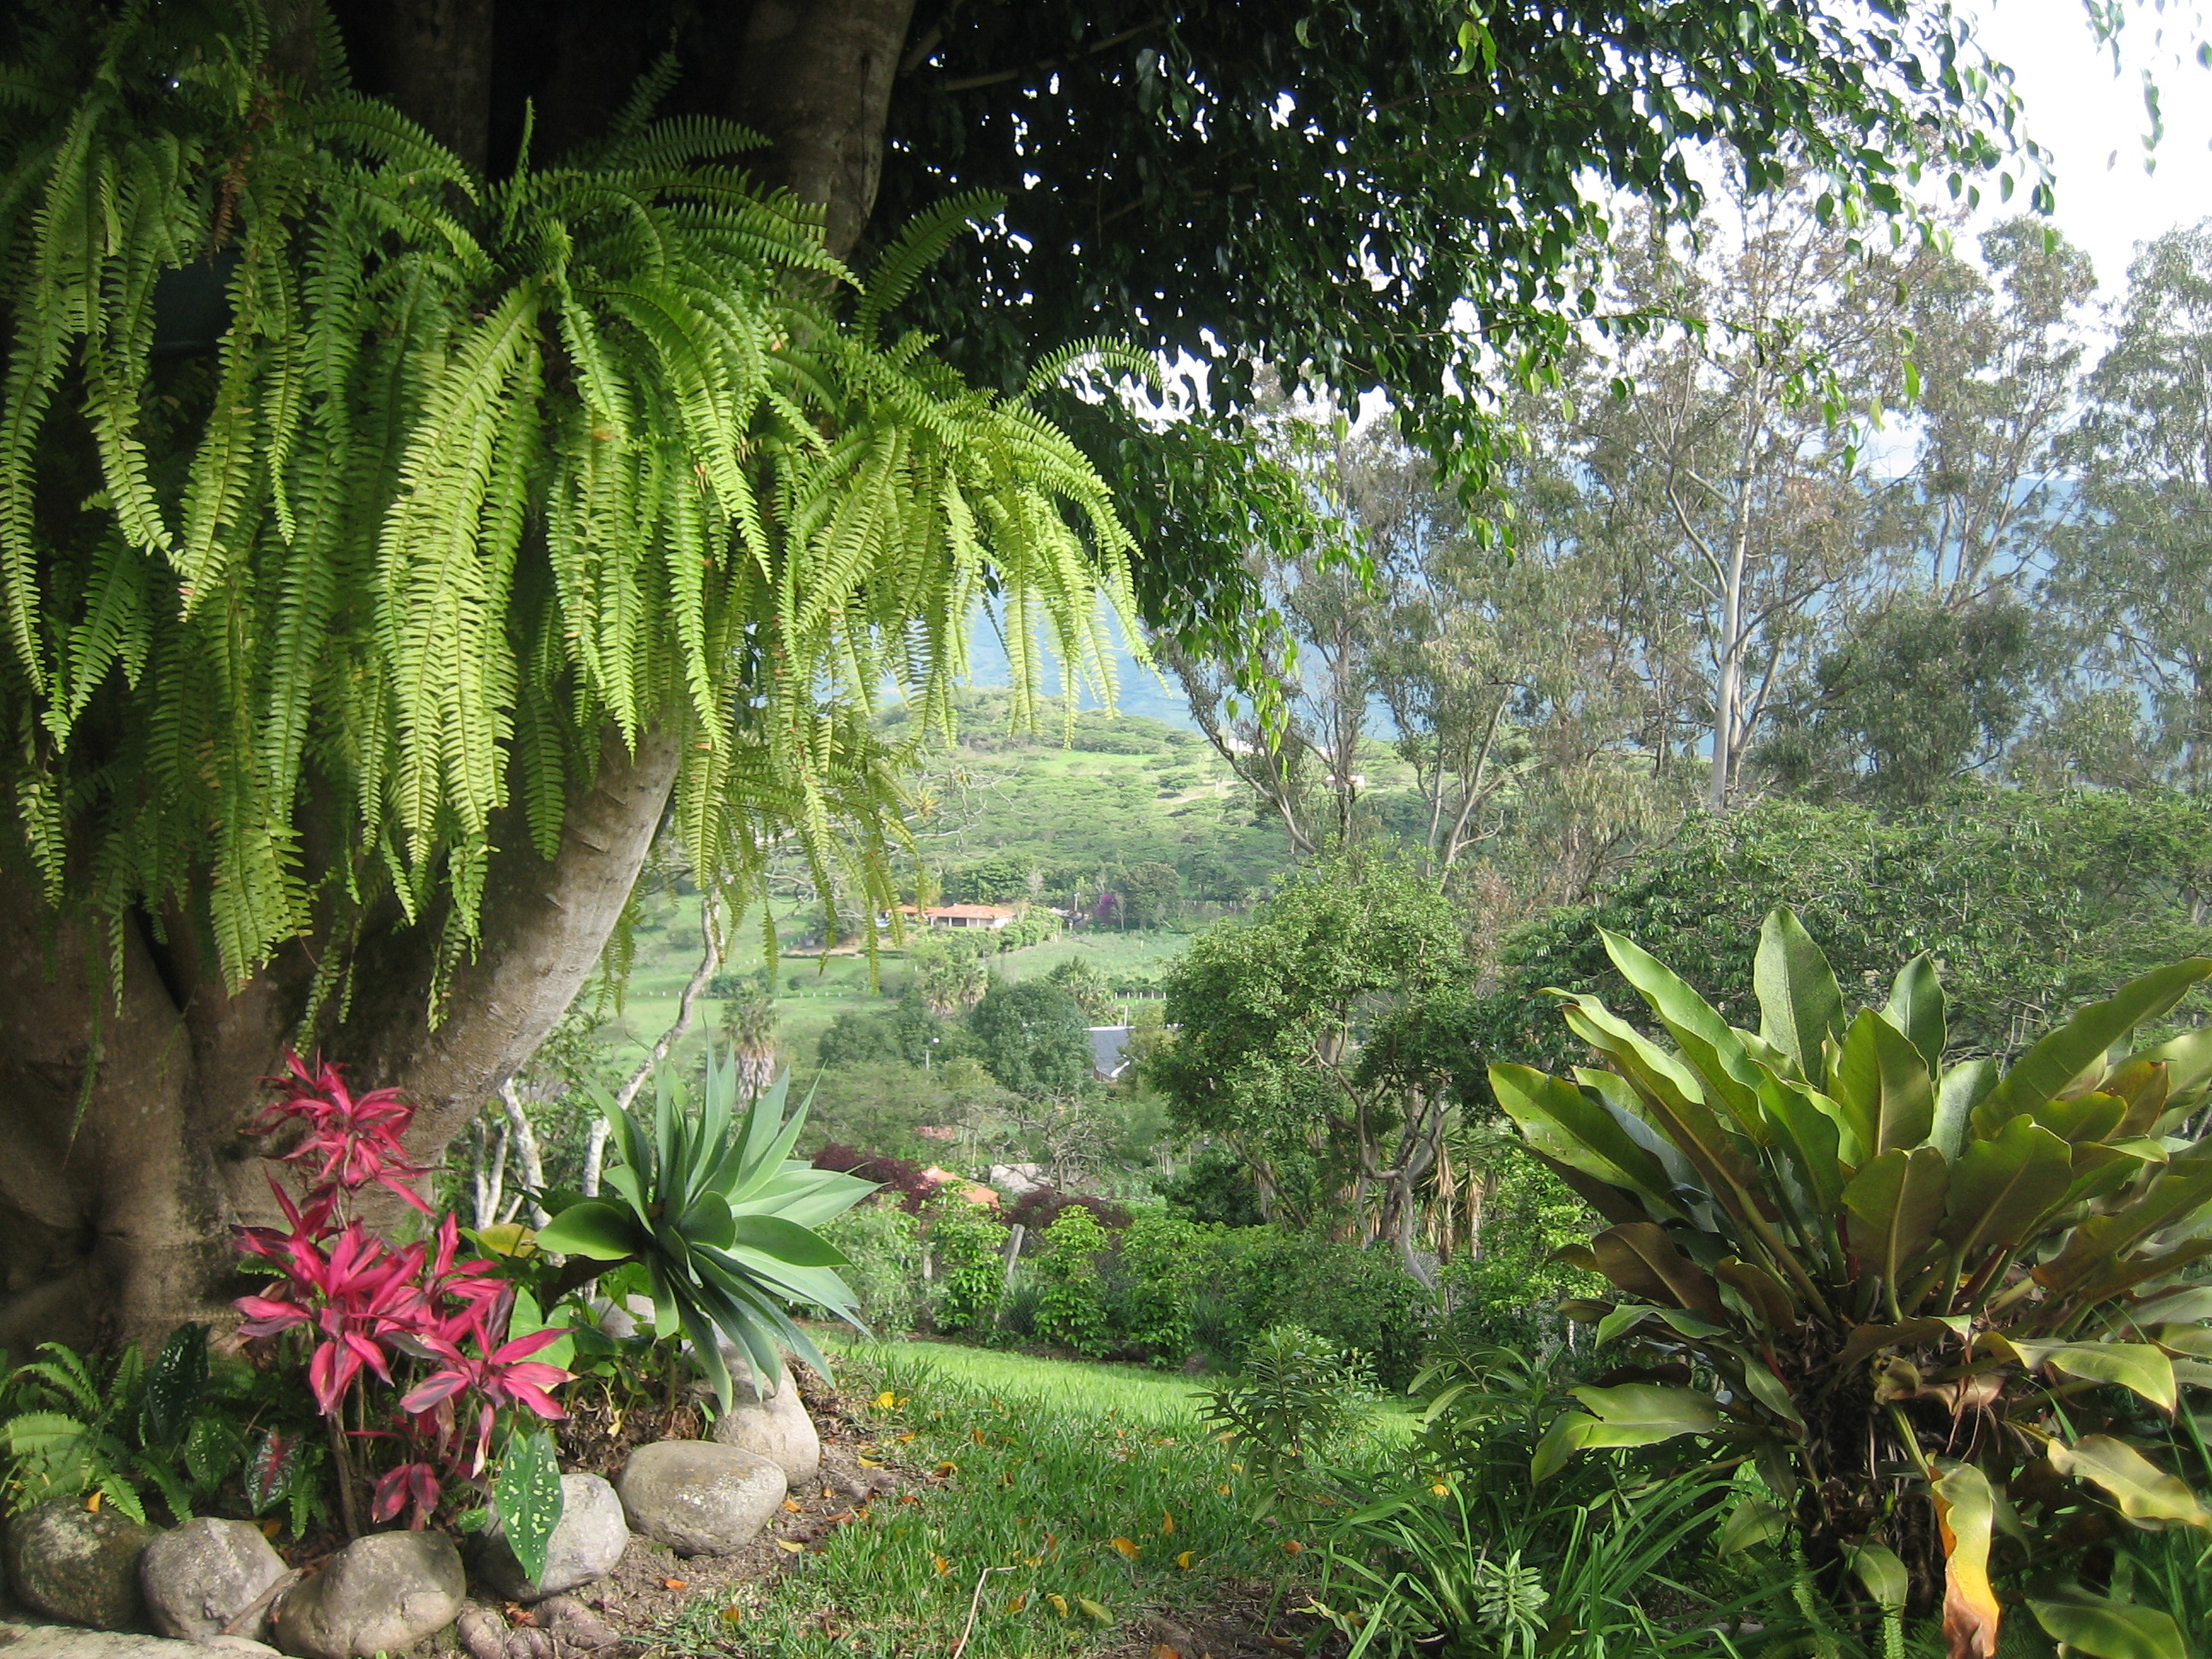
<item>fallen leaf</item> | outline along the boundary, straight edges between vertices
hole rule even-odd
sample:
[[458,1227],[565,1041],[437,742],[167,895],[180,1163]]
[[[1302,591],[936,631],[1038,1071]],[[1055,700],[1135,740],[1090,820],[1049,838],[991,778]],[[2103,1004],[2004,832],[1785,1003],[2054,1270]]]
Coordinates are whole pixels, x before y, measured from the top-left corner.
[[941,1555],[933,1554],[931,1558],[936,1575],[942,1576],[950,1571],[950,1563]]
[[1191,1569],[1194,1559],[1194,1552],[1188,1549],[1178,1553],[1176,1559],[1178,1568],[1186,1571]]
[[973,1443],[981,1445],[985,1443],[985,1437],[980,1428],[971,1426],[969,1432],[969,1437]]
[[88,1512],[97,1512],[101,1507],[103,1494],[100,1491],[95,1490],[88,1496],[84,1507]]
[[902,1398],[896,1395],[891,1390],[887,1389],[879,1393],[873,1403],[878,1409],[887,1410],[893,1409],[904,1402]]
[[1028,1591],[1018,1592],[1006,1602],[1006,1610],[1010,1613],[1021,1612],[1025,1607],[1028,1598]]
[[856,1461],[861,1467],[869,1468],[883,1468],[882,1462],[862,1456],[856,1457]]
[[1134,1559],[1140,1553],[1139,1546],[1127,1537],[1117,1535],[1110,1540],[1112,1547],[1128,1559]]
[[1175,1522],[1170,1512],[1164,1510],[1161,1531],[1164,1535],[1171,1535],[1175,1530]]
[[672,1578],[663,1578],[661,1581],[665,1589],[671,1590],[680,1590],[688,1588],[689,1580]]
[[780,1539],[775,1541],[779,1549],[789,1553],[805,1553],[805,1547],[804,1543],[796,1540]]
[[1431,1489],[1433,1494],[1440,1497],[1448,1495],[1449,1489],[1447,1484],[1440,1480],[1433,1483]]
[[1152,1659],[1186,1659],[1181,1650],[1167,1644],[1158,1644],[1152,1651]]
[[821,1494],[822,1498],[825,1501],[831,1499],[834,1494],[832,1488],[825,1486],[822,1490]]
[[723,1608],[720,1613],[720,1617],[726,1623],[734,1626],[741,1623],[743,1615],[742,1611],[739,1607],[732,1606]]
[[915,1438],[915,1431],[906,1431],[895,1437],[896,1442],[899,1443],[906,1443]]
[[793,1513],[801,1513],[801,1505],[795,1500],[787,1498],[783,1502],[782,1507],[787,1510]]
[[1304,1650],[1300,1644],[1283,1638],[1270,1635],[1264,1638],[1269,1646],[1278,1651],[1295,1655],[1303,1655]]
[[1107,1607],[1093,1600],[1079,1597],[1076,1604],[1086,1615],[1102,1623],[1111,1623],[1115,1616]]
[[1229,1496],[1233,1489],[1228,1485],[1222,1485],[1216,1488],[1218,1495]]
[[1293,1555],[1302,1553],[1305,1547],[1301,1541],[1292,1539],[1285,1541],[1283,1547],[1286,1553]]
[[958,1467],[957,1463],[948,1460],[940,1463],[934,1471],[940,1477],[948,1477],[957,1471]]
[[1048,1598],[1060,1617],[1065,1618],[1069,1615],[1069,1605],[1065,1596],[1055,1593],[1048,1595]]
[[903,1504],[915,1504],[920,1503],[918,1498],[912,1493],[900,1493],[898,1501]]

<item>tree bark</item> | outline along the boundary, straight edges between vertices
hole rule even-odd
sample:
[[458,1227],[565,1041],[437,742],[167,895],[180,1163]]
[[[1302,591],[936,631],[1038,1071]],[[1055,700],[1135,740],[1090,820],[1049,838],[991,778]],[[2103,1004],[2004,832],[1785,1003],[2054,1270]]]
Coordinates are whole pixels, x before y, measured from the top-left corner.
[[[243,1133],[288,1042],[319,1048],[362,1087],[400,1085],[419,1103],[410,1152],[431,1164],[544,1037],[598,961],[646,860],[674,781],[681,740],[672,729],[647,732],[632,755],[609,732],[596,778],[574,790],[557,856],[540,860],[516,812],[500,826],[481,915],[481,947],[453,973],[439,1019],[431,1008],[440,917],[409,927],[393,904],[371,915],[351,946],[329,927],[290,947],[234,995],[199,942],[189,912],[134,919],[112,939],[100,923],[47,904],[21,865],[0,861],[0,1346],[20,1355],[40,1340],[158,1341],[181,1319],[221,1316],[234,1293],[229,1226],[270,1213],[260,1144]],[[759,0],[704,9],[690,36],[690,86],[726,114],[772,139],[756,171],[823,208],[832,250],[847,255],[860,239],[877,191],[890,94],[914,0]],[[560,4],[557,31],[489,0],[338,0],[336,9],[359,85],[398,106],[481,171],[507,115],[549,80],[567,87],[559,107],[596,118],[606,82],[632,76],[653,50],[641,15],[599,0]],[[350,1000],[301,1031],[319,963],[350,949]],[[549,64],[549,40],[599,53],[604,63]],[[542,154],[586,133],[544,134]]]

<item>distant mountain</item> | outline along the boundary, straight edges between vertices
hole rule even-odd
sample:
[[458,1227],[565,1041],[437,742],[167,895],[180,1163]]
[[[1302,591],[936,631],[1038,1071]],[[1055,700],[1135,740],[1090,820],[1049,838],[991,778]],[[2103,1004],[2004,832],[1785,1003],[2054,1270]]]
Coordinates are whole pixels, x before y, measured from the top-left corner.
[[[1147,716],[1182,728],[1195,729],[1187,702],[1174,682],[1137,663],[1116,627],[1115,663],[1118,681],[1116,708],[1121,714]],[[979,617],[970,638],[970,657],[975,684],[981,687],[1003,687],[1011,684],[1011,666],[994,617]],[[1057,696],[1060,687],[1058,673],[1048,668],[1044,690]],[[1096,695],[1085,693],[1083,707],[1098,707]]]

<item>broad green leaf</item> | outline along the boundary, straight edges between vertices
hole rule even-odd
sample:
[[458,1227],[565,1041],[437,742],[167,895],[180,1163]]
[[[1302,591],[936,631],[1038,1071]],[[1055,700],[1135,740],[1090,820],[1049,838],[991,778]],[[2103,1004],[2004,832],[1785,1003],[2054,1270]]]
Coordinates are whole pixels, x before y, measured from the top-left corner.
[[1857,1119],[1861,1139],[1873,1154],[1919,1146],[1926,1140],[1934,1123],[1934,1085],[1925,1063],[1911,1042],[1885,1018],[1868,1009],[1854,1018],[1844,1038],[1828,1092]]
[[1743,1364],[1744,1381],[1748,1392],[1771,1412],[1800,1427],[1803,1426],[1803,1418],[1787,1387],[1771,1370],[1759,1360],[1747,1358]]
[[727,1202],[720,1193],[707,1191],[697,1194],[678,1223],[678,1230],[691,1244],[727,1249],[737,1239],[737,1221]]
[[1998,1125],[2021,1113],[2031,1112],[2062,1091],[2136,1027],[2167,1012],[2196,985],[2212,974],[2212,958],[2188,958],[2136,978],[2107,1000],[2082,1007],[2061,1028],[2046,1035],[2013,1066],[1998,1086],[1974,1115],[1977,1127]]
[[1850,1248],[1864,1267],[1880,1273],[1894,1295],[1905,1268],[1934,1243],[1951,1183],[1951,1170],[1941,1152],[1933,1147],[1919,1146],[1911,1151],[1893,1147],[1863,1167],[1844,1190],[1844,1203],[1850,1214]]
[[1785,1287],[1765,1269],[1729,1256],[1717,1264],[1713,1273],[1723,1287],[1723,1299],[1725,1304],[1731,1291],[1743,1304],[1753,1328],[1771,1333],[1786,1330],[1796,1324],[1799,1316],[1796,1302]]
[[605,1199],[587,1199],[556,1216],[538,1234],[541,1249],[563,1255],[575,1255],[598,1261],[618,1261],[645,1255],[652,1247],[652,1239],[629,1211]]
[[1762,1013],[1759,1035],[1789,1055],[1797,1066],[1802,1080],[1818,1088],[1825,1082],[1821,1046],[1842,1025],[1843,998],[1827,959],[1792,911],[1779,908],[1765,917],[1754,963],[1753,989]]
[[1705,1085],[1706,1097],[1723,1103],[1747,1133],[1760,1139],[1757,1097],[1759,1071],[1741,1048],[1724,1018],[1681,979],[1642,948],[1621,936],[1600,928],[1600,935],[1615,967],[1653,1009]]
[[1787,1516],[1779,1506],[1767,1500],[1747,1496],[1737,1503],[1719,1530],[1716,1544],[1717,1553],[1723,1556],[1736,1553],[1782,1536],[1787,1528]]
[[1947,1565],[1942,1625],[1954,1651],[1982,1656],[1995,1654],[2001,1622],[2001,1609],[1988,1573],[1996,1500],[1985,1476],[1972,1463],[1946,1462],[1930,1486]]
[[2084,1599],[2060,1601],[2029,1600],[2028,1607],[2046,1634],[2089,1659],[2191,1659],[2188,1645],[2179,1626],[2169,1614],[2154,1608],[2104,1600]]
[[2170,1414],[2177,1405],[2177,1393],[2171,1358],[2160,1348],[2149,1344],[2042,1342],[2003,1338],[2030,1369],[2047,1364],[2074,1377],[2124,1387]]
[[1711,1277],[1681,1252],[1662,1228],[1648,1221],[1616,1225],[1599,1234],[1592,1242],[1600,1273],[1620,1287],[1661,1306],[1686,1309],[1719,1324],[1727,1317]]
[[1839,1107],[1806,1085],[1769,1073],[1761,1081],[1761,1102],[1778,1144],[1816,1210],[1824,1215],[1832,1214],[1840,1206],[1850,1167],[1862,1163],[1868,1153]]
[[2086,1437],[2070,1447],[2054,1439],[2045,1450],[2050,1463],[2061,1474],[2090,1480],[2112,1495],[2125,1516],[2136,1521],[2171,1522],[2212,1530],[2212,1520],[2186,1482],[2152,1463],[2133,1447],[2112,1436],[2099,1434]]
[[1941,1072],[1942,1055],[1948,1039],[1947,1012],[1945,996],[1930,957],[1924,952],[1914,957],[1898,972],[1885,1012],[1893,1024],[1909,1040],[1920,1054],[1931,1078]]
[[2071,1153],[2065,1142],[2023,1115],[2011,1120],[1996,1137],[1974,1140],[1953,1166],[1948,1201],[1941,1234],[1970,1267],[1991,1251],[2013,1249],[2063,1194],[2071,1179]]
[[1571,1390],[1578,1401],[1609,1430],[1650,1434],[1649,1440],[1611,1442],[1619,1444],[1650,1443],[1683,1433],[1709,1433],[1719,1426],[1719,1413],[1711,1397],[1700,1392],[1658,1384],[1629,1383],[1610,1387],[1581,1386]]
[[2130,1060],[2163,1063],[2167,1068],[2166,1084],[2168,1105],[2179,1105],[2189,1103],[2212,1081],[2212,1026],[2203,1027],[2134,1054]]
[[1673,1184],[1656,1158],[1636,1144],[1607,1110],[1567,1081],[1526,1066],[1500,1064],[1489,1066],[1488,1078],[1495,1097],[1533,1148],[1610,1185],[1638,1193],[1674,1207],[1666,1196]]
[[1995,1061],[1985,1057],[1966,1060],[1947,1069],[1942,1074],[1929,1142],[1954,1163],[1961,1154],[1971,1133],[1974,1109],[1996,1086],[2000,1075]]
[[2212,1200],[2212,1143],[2199,1143],[2172,1158],[2165,1169],[2123,1207],[2106,1214],[2093,1216],[2078,1226],[2056,1257],[2034,1269],[2037,1282],[2054,1293],[2074,1290],[2094,1278],[2105,1275],[2145,1240]]
[[2114,1095],[2100,1092],[2093,1092],[2046,1103],[2032,1113],[2034,1121],[2071,1145],[2102,1141],[2117,1130],[2127,1112],[2127,1103]]
[[[510,1338],[520,1338],[551,1328],[553,1323],[544,1316],[536,1297],[528,1288],[516,1289],[507,1330]],[[532,1356],[535,1359],[568,1370],[574,1355],[575,1342],[573,1335],[565,1335]],[[561,1328],[570,1328],[564,1323]]]
[[1875,1603],[1886,1612],[1893,1614],[1902,1611],[1910,1590],[1909,1575],[1901,1559],[1888,1547],[1878,1542],[1869,1541],[1845,1544],[1846,1555],[1852,1570]]

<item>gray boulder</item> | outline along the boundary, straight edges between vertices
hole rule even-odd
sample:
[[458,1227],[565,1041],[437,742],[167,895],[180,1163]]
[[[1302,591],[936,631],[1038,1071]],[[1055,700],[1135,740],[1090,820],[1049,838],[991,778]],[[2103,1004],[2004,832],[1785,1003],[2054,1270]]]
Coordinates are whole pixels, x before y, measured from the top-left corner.
[[103,1631],[141,1630],[145,1623],[145,1609],[140,1589],[139,1556],[155,1533],[108,1506],[88,1511],[79,1499],[54,1498],[19,1516],[9,1528],[6,1551],[9,1578],[19,1600],[33,1611],[58,1620]]
[[0,1622],[0,1649],[12,1659],[220,1659],[220,1656],[260,1656],[273,1659],[278,1650],[242,1637],[216,1638],[204,1644],[139,1634],[51,1626],[33,1626]]
[[[140,1557],[140,1582],[154,1626],[164,1636],[203,1643],[216,1637],[284,1577],[289,1569],[258,1528],[246,1522],[201,1516],[151,1540]],[[265,1607],[237,1633],[258,1639],[266,1629],[269,1617]]]
[[474,1552],[473,1567],[478,1581],[504,1599],[530,1603],[585,1585],[613,1571],[628,1546],[630,1535],[623,1504],[610,1482],[595,1474],[571,1474],[562,1476],[562,1512],[550,1538],[544,1577],[534,1583],[527,1578],[503,1534],[484,1536]]
[[726,1347],[723,1352],[733,1381],[732,1405],[713,1424],[712,1438],[717,1443],[750,1451],[779,1464],[791,1486],[809,1481],[820,1468],[822,1451],[820,1437],[800,1398],[795,1380],[787,1370],[780,1386],[764,1391],[746,1358]]
[[300,1659],[356,1659],[406,1648],[453,1623],[465,1604],[465,1576],[459,1553],[449,1537],[439,1533],[398,1531],[364,1535],[338,1551],[319,1574],[289,1590],[278,1604],[276,1629],[278,1647]]
[[741,1547],[759,1533],[782,1503],[788,1487],[781,1466],[756,1453],[709,1441],[669,1440],[641,1447],[634,1451],[618,1484],[621,1500],[633,1529],[684,1556],[727,1554]]

